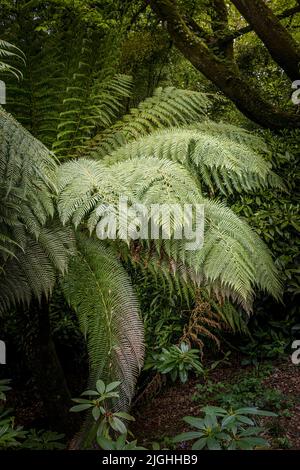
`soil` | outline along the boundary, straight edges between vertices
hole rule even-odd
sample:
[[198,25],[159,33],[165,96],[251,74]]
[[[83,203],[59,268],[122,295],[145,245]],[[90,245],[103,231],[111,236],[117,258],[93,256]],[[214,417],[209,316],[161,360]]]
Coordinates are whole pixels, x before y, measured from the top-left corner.
[[[153,442],[161,442],[167,446],[169,438],[182,432],[190,430],[182,420],[183,417],[188,415],[195,416],[201,415],[200,409],[206,405],[214,405],[213,400],[208,403],[192,400],[197,390],[196,386],[202,381],[198,379],[191,379],[187,384],[174,383],[164,386],[158,395],[146,403],[138,403],[132,413],[136,419],[133,431],[140,444],[148,446]],[[272,448],[284,448],[278,444],[278,437],[288,437],[290,449],[300,449],[300,367],[292,364],[289,357],[282,362],[274,365],[271,374],[261,381],[268,387],[282,392],[287,399],[291,398],[291,405],[286,416],[279,416],[276,420],[276,432],[266,436],[271,443]],[[213,382],[234,383],[238,377],[251,369],[251,367],[243,367],[238,364],[232,364],[228,367],[221,365],[209,374],[209,379]],[[264,418],[265,422],[273,418]]]

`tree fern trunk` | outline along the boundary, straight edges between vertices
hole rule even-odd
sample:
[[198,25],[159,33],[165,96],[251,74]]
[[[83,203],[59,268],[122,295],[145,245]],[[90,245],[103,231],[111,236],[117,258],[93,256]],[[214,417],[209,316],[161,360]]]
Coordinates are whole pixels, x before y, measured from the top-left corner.
[[73,417],[69,412],[71,397],[66,381],[62,367],[56,352],[55,344],[51,336],[49,317],[49,307],[45,298],[39,304],[36,300],[31,303],[29,320],[30,322],[29,329],[31,333],[29,346],[26,352],[26,356],[30,370],[35,381],[44,404],[44,409],[48,419],[50,428],[55,431],[59,431],[68,434],[72,432]]

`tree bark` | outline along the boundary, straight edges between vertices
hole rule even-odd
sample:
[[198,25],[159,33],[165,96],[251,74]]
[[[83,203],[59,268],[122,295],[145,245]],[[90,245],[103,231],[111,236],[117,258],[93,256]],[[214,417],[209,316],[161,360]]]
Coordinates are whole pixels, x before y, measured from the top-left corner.
[[279,109],[265,100],[255,88],[248,84],[236,68],[234,62],[229,60],[222,60],[213,53],[201,38],[200,38],[189,29],[179,12],[175,3],[170,0],[150,0],[151,7],[166,24],[169,33],[175,45],[192,64],[198,70],[218,87],[236,106],[244,115],[261,126],[273,129],[292,128],[296,128],[300,126],[300,116],[296,114],[290,114]]
[[[225,43],[232,40],[237,39],[248,33],[253,31],[253,27],[250,25],[248,25],[244,27],[234,31],[231,31],[226,35],[219,40],[220,44]],[[281,20],[293,17],[295,14],[300,13],[300,3],[299,6],[298,6],[284,10],[281,14],[275,16],[279,20]]]
[[[227,7],[224,0],[211,0],[211,21],[212,29],[214,34],[214,38],[217,38],[225,36],[229,29],[228,20],[228,12]],[[233,47],[234,45],[233,40],[229,40],[225,42],[216,41],[216,45],[220,52],[220,56],[228,59],[233,61],[234,57],[234,51]]]
[[282,25],[279,20],[263,0],[230,0],[252,27],[255,32],[265,45],[274,60],[286,73],[289,78],[293,81],[300,78],[299,70],[300,56],[300,46]]

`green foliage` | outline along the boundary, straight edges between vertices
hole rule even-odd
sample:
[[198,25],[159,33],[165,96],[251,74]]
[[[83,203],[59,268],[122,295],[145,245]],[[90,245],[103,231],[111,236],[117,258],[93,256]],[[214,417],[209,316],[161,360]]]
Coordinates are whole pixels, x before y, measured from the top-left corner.
[[60,441],[64,438],[64,434],[60,434],[55,432],[50,431],[30,429],[26,434],[26,440],[22,444],[22,448],[26,449],[35,450],[60,450],[65,449],[66,445]]
[[[41,450],[46,450],[61,449],[65,448],[65,444],[59,441],[64,438],[64,434],[59,434],[55,432],[35,429],[24,430],[23,427],[16,424],[16,420],[12,414],[12,409],[6,409],[2,406],[0,406],[0,449],[12,449],[16,447],[24,449]],[[0,381],[0,401],[5,401],[6,399],[5,392],[12,389],[6,385],[11,381],[6,379]]]
[[84,396],[94,397],[93,398],[87,399],[83,398],[73,399],[74,402],[79,404],[72,407],[69,411],[76,412],[82,412],[91,409],[94,424],[90,428],[88,432],[88,439],[92,442],[95,437],[100,438],[106,438],[103,442],[100,440],[101,447],[107,440],[111,440],[111,433],[118,433],[122,435],[127,434],[127,428],[123,421],[134,421],[134,417],[123,411],[112,411],[114,401],[119,398],[119,392],[115,390],[120,386],[121,382],[117,381],[110,383],[107,385],[99,378],[96,383],[96,390],[87,390],[81,394]]
[[291,449],[292,447],[292,445],[289,438],[286,436],[282,437],[278,437],[276,440],[276,442],[279,448],[284,449]]
[[157,354],[154,353],[152,358],[146,362],[145,369],[152,368],[163,374],[169,374],[174,383],[179,378],[182,383],[185,383],[188,379],[190,371],[199,374],[203,374],[203,368],[199,358],[199,350],[190,348],[186,343],[182,342],[179,346],[175,345],[171,346],[169,349],[163,348],[161,353]]
[[161,202],[170,203],[181,203],[204,204],[206,221],[204,238],[205,242],[203,248],[193,251],[186,251],[182,243],[172,240],[152,240],[158,254],[163,248],[168,257],[178,264],[177,274],[180,274],[180,264],[187,268],[185,274],[190,276],[206,285],[211,292],[219,293],[221,297],[229,297],[240,302],[244,308],[251,308],[253,291],[252,284],[278,297],[280,293],[280,283],[270,255],[265,246],[251,229],[230,210],[222,204],[203,198],[188,171],[176,163],[149,157],[123,161],[108,167],[99,162],[83,159],[61,165],[58,175],[59,196],[58,207],[62,223],[72,222],[77,226],[84,221],[92,233],[106,209],[108,203],[118,211],[119,205],[119,197],[126,195],[130,201],[142,203],[147,205]]
[[228,365],[228,366],[232,365],[230,358],[230,357],[232,353],[229,349],[221,358],[214,361],[213,362],[210,366],[210,368],[209,368],[211,371],[217,368],[221,365]]
[[23,52],[17,47],[2,39],[0,39],[0,73],[2,77],[4,73],[5,74],[9,74],[15,76],[18,80],[23,77],[21,71],[10,63],[8,63],[12,60],[17,59],[25,64],[25,57]]
[[73,248],[72,234],[69,229],[62,227],[54,217],[55,213],[54,198],[56,189],[54,184],[55,178],[56,163],[50,152],[39,142],[35,139],[9,115],[0,108],[0,165],[1,169],[0,182],[0,189],[2,201],[0,216],[0,263],[1,267],[0,278],[1,291],[0,300],[0,311],[2,312],[18,302],[29,303],[32,296],[39,298],[44,294],[48,295],[53,288],[57,272],[63,273],[66,269],[69,255]]
[[[54,201],[56,193],[54,179],[56,166],[54,158],[41,143],[37,141],[8,115],[1,111],[2,137],[2,186],[6,193],[2,209],[1,232],[5,241],[1,253],[2,268],[1,279],[1,307],[2,311],[19,302],[29,303],[32,296],[38,297],[51,292],[59,274],[65,273],[71,255],[75,252],[73,232],[56,221],[47,222],[55,213]],[[135,381],[143,362],[143,333],[136,300],[131,288],[129,279],[113,253],[97,241],[83,239],[77,242],[81,254],[71,260],[67,277],[63,280],[63,291],[70,303],[78,314],[81,327],[87,341],[90,355],[91,371],[90,381],[93,385],[100,374],[107,379],[122,379],[120,402],[127,408],[134,392]],[[7,250],[8,238],[12,247]]]
[[184,164],[191,172],[197,176],[201,185],[212,195],[217,191],[225,195],[240,192],[252,192],[268,186],[281,187],[280,179],[271,170],[271,164],[267,161],[257,152],[259,141],[262,148],[265,144],[241,129],[231,126],[232,132],[228,132],[228,126],[224,129],[224,125],[208,121],[198,125],[194,124],[188,127],[172,127],[171,129],[153,133],[146,137],[140,137],[135,141],[111,153],[108,161],[113,162],[130,158],[154,156],[163,159],[169,159]]
[[182,334],[184,323],[182,316],[179,311],[172,308],[165,308],[161,310],[155,306],[157,305],[155,301],[153,310],[146,312],[143,316],[145,328],[145,341],[148,347],[156,351],[169,347],[176,341],[178,340]]
[[[298,255],[299,209],[297,201],[298,174],[296,166],[298,132],[274,139],[264,133],[272,150],[267,147],[262,138],[238,127],[208,120],[207,112],[213,113],[210,95],[199,90],[203,83],[193,83],[192,90],[183,90],[159,83],[160,73],[149,79],[142,93],[137,82],[133,94],[132,79],[127,75],[146,62],[154,62],[158,50],[169,56],[168,47],[162,46],[165,32],[160,30],[152,41],[156,24],[148,10],[139,19],[135,18],[137,6],[129,2],[56,0],[52,2],[6,1],[0,4],[0,34],[25,50],[26,62],[20,49],[6,41],[0,40],[0,72],[24,78],[21,84],[8,80],[8,108],[28,130],[61,157],[86,157],[58,166],[54,155],[7,114],[0,109],[0,190],[2,202],[0,213],[0,313],[6,313],[12,306],[51,295],[59,279],[62,291],[78,317],[80,330],[87,343],[90,365],[89,387],[103,388],[99,380],[120,382],[118,396],[113,396],[112,414],[105,417],[103,428],[106,432],[109,426],[123,435],[116,441],[101,443],[116,448],[131,448],[137,446],[124,436],[120,409],[128,409],[143,360],[143,330],[137,299],[124,267],[146,273],[165,288],[156,290],[144,315],[148,343],[163,352],[157,356],[156,370],[186,382],[188,371],[194,369],[203,372],[194,350],[187,351],[171,345],[179,340],[185,318],[181,309],[190,309],[195,300],[192,290],[201,286],[221,322],[237,332],[247,332],[246,314],[252,311],[255,289],[281,299],[281,285],[279,271],[283,269],[286,292],[284,299],[288,313],[284,329],[292,326],[297,310],[295,306],[299,290],[299,271],[294,265]],[[130,204],[173,203],[205,204],[205,240],[203,248],[188,253],[183,243],[173,239],[175,226],[169,240],[139,242],[120,237],[114,244],[86,237],[87,230],[91,234],[103,218],[108,203],[117,208],[119,196],[128,196]],[[256,361],[258,356],[277,357],[287,347],[286,331],[280,330],[273,323],[271,332],[258,329],[246,347],[251,360]],[[58,315],[52,303],[49,314],[54,334],[64,329],[64,341],[68,341],[74,326],[67,316]],[[27,446],[37,448],[55,448],[58,436],[42,431],[33,431]],[[18,429],[11,422],[4,424],[3,441],[18,442]],[[101,409],[87,400],[78,405],[93,412],[94,420],[100,419]],[[273,308],[266,309],[265,298],[262,303],[254,304],[254,311],[259,313],[263,309],[275,316]],[[205,28],[205,18],[198,5],[195,10]],[[210,199],[215,196],[225,198],[233,210],[227,208],[224,202]],[[8,385],[5,381],[0,387],[0,397],[4,397]],[[277,257],[275,266],[263,240]],[[122,36],[128,38],[120,59]],[[239,393],[252,400],[240,383]],[[230,26],[238,21],[231,10]],[[171,300],[167,306],[163,296],[166,292]],[[165,61],[160,57],[155,63],[162,67]],[[274,166],[283,180],[273,173]],[[76,238],[69,224],[77,230]],[[242,218],[247,218],[252,230]],[[142,288],[139,297],[146,296]],[[159,337],[148,340],[152,334]]]
[[11,388],[9,385],[9,383],[12,381],[9,379],[4,379],[0,380],[0,401],[6,401],[6,392],[12,389]]
[[260,436],[265,428],[258,427],[254,419],[249,418],[249,416],[276,416],[276,414],[250,407],[237,409],[235,410],[231,409],[228,411],[222,408],[213,406],[207,406],[201,409],[205,414],[204,418],[196,418],[190,416],[183,418],[185,422],[198,430],[180,434],[174,438],[174,442],[180,442],[184,441],[195,440],[191,450],[201,450],[206,448],[209,450],[235,450],[239,449],[244,450],[251,450],[259,448],[265,448],[269,446],[268,442]]
[[[98,115],[101,122],[107,113],[106,99],[107,91],[99,88],[99,81],[107,85],[110,78],[114,77],[117,71],[118,57],[120,53],[119,42],[123,34],[121,28],[116,28],[116,11],[111,11],[112,5],[105,3],[105,8],[93,7],[82,1],[66,1],[38,2],[34,5],[22,0],[16,4],[12,1],[8,7],[1,2],[0,15],[3,20],[0,26],[0,33],[21,47],[26,55],[26,66],[21,70],[24,77],[22,84],[7,82],[7,109],[29,130],[46,145],[50,148],[55,141],[61,149],[66,148],[60,154],[71,153],[70,142],[80,143],[79,129],[85,136],[89,133],[92,120]],[[111,106],[107,114],[112,114],[116,104],[111,97]],[[68,139],[59,134],[69,132]],[[99,93],[103,99],[99,104]],[[62,139],[67,141],[62,146]],[[96,98],[93,106],[92,98]],[[86,103],[78,100],[85,99]],[[74,107],[76,99],[77,108]]]
[[173,344],[177,344],[181,336],[186,319],[182,312],[189,309],[193,300],[194,292],[193,286],[183,281],[181,278],[163,274],[163,270],[159,271],[154,267],[147,266],[147,254],[145,251],[145,259],[140,258],[141,252],[137,253],[137,260],[129,248],[128,252],[121,250],[123,263],[129,273],[132,280],[133,286],[139,301],[145,332],[145,343],[148,350],[159,351],[164,347],[167,348]]
[[251,339],[246,344],[239,346],[240,351],[246,356],[242,360],[242,365],[253,364],[258,365],[263,359],[272,359],[283,358],[287,353],[287,349],[291,342],[290,331],[286,333],[282,331],[284,327],[278,322],[279,324],[277,329],[272,326],[272,322],[270,322],[270,330],[265,330],[257,325],[257,329],[253,331]]
[[[86,223],[91,233],[100,219],[99,208],[108,203],[118,205],[119,197],[126,194],[130,200],[149,204],[163,201],[173,203],[205,203],[206,235],[204,247],[196,253],[186,253],[181,244],[174,240],[156,241],[155,252],[159,255],[163,247],[165,257],[179,266],[172,270],[178,275],[182,269],[195,283],[205,282],[212,291],[239,301],[247,309],[251,308],[252,284],[256,284],[277,295],[280,287],[271,258],[263,245],[251,230],[228,209],[223,205],[204,198],[189,171],[179,164],[167,160],[148,157],[129,160],[109,165],[86,159],[67,163],[59,167],[57,183],[59,216],[64,223],[72,222],[77,227]],[[62,289],[69,302],[77,313],[82,333],[87,338],[91,368],[90,382],[92,387],[99,377],[109,380],[120,379],[122,383],[119,406],[126,409],[134,392],[134,385],[143,359],[142,331],[135,299],[126,275],[116,259],[115,252],[108,250],[106,244],[77,235],[77,252],[70,262],[68,272],[62,281]],[[53,161],[50,178],[51,204],[56,194],[53,174],[56,168]],[[34,212],[40,224],[45,223],[55,210],[52,203],[52,213],[46,213],[43,219]],[[36,222],[32,230],[41,240],[40,227]],[[70,258],[70,249],[65,258],[60,257],[64,262],[64,271]],[[180,378],[186,380],[186,371],[182,368]],[[51,249],[48,256],[54,254],[57,259],[57,250]],[[220,259],[224,258],[224,248],[227,256],[220,265]],[[127,365],[126,370],[123,366],[124,361]],[[48,164],[49,155],[44,165]]]
[[203,403],[212,401],[222,407],[230,407],[236,409],[242,407],[255,407],[264,409],[266,408],[272,411],[282,414],[286,412],[292,405],[292,401],[280,391],[270,387],[263,382],[271,372],[269,366],[265,366],[258,370],[254,369],[254,373],[248,373],[244,374],[240,377],[235,377],[232,382],[217,382],[209,380],[203,384],[198,384],[196,387],[197,391],[192,399],[198,402]]
[[130,113],[126,115],[109,129],[95,137],[91,142],[91,156],[101,158],[109,154],[133,140],[152,133],[156,130],[186,124],[197,121],[204,115],[210,102],[209,98],[203,93],[177,89],[173,87],[159,87],[154,92],[152,96],[139,103],[138,107],[130,109]]
[[101,449],[106,450],[147,450],[143,447],[137,445],[137,440],[132,441],[128,441],[127,439],[127,435],[126,434],[122,434],[114,441],[106,438],[102,436],[98,436],[97,441]]
[[[239,216],[246,217],[248,221],[273,252],[276,264],[281,271],[285,294],[283,298],[284,306],[277,305],[262,296],[257,303],[256,308],[257,313],[256,320],[250,323],[250,329],[254,333],[260,325],[266,332],[275,328],[267,324],[269,320],[282,323],[284,336],[290,337],[290,328],[297,320],[299,313],[299,270],[298,266],[299,254],[299,229],[300,225],[299,212],[299,186],[300,178],[298,161],[299,157],[299,131],[289,132],[284,132],[279,136],[273,136],[269,131],[262,134],[270,150],[270,156],[274,169],[281,177],[283,182],[286,187],[286,191],[276,193],[274,198],[274,191],[266,189],[247,196],[235,196],[234,200],[230,201],[235,203],[231,207]],[[272,318],[270,319],[270,312],[272,312]]]
[[230,406],[234,408],[238,406],[248,406],[267,407],[272,410],[278,411],[286,406],[287,402],[286,397],[280,392],[274,389],[269,388],[262,384],[262,377],[246,377],[231,385],[225,389],[220,393],[216,395],[216,399],[220,404],[222,406]]
[[14,417],[10,416],[10,410],[4,411],[0,409],[0,448],[5,449],[20,446],[23,439],[25,438],[26,434],[22,427],[15,425],[15,421]]
[[[105,129],[111,125],[113,120],[117,118],[119,113],[123,106],[124,98],[130,96],[131,82],[131,78],[124,75],[120,75],[104,80],[93,80],[93,75],[88,79],[89,73],[84,70],[85,67],[90,69],[91,65],[86,57],[87,63],[81,63],[81,68],[80,73],[74,74],[74,78],[67,88],[65,97],[63,101],[63,110],[60,114],[58,126],[58,132],[56,140],[53,144],[53,149],[58,156],[71,156],[79,152],[83,152],[86,147],[86,143],[93,135],[96,129]],[[82,75],[86,75],[86,82],[83,84]]]

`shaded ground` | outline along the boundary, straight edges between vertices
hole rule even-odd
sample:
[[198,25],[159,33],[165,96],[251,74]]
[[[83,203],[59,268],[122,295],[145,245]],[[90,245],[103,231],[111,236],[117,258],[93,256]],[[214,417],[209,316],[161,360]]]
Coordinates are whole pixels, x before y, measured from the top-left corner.
[[[186,384],[177,383],[163,387],[158,395],[146,403],[142,401],[138,403],[133,411],[136,421],[132,430],[139,442],[148,446],[151,442],[156,441],[168,446],[169,442],[168,438],[185,431],[189,430],[187,426],[182,420],[183,416],[191,415],[196,416],[200,414],[201,407],[208,405],[219,405],[216,396],[222,392],[215,384],[222,384],[229,389],[245,375],[250,374],[255,376],[256,372],[253,367],[242,367],[236,363],[229,366],[220,365],[218,369],[211,372],[205,383],[203,379],[192,379]],[[292,364],[289,357],[284,361],[266,367],[266,372],[262,371],[256,379],[262,387],[266,387],[266,397],[262,396],[262,400],[266,399],[269,405],[266,409],[270,411],[275,411],[279,414],[277,418],[263,418],[267,429],[266,435],[273,448],[285,448],[300,449],[300,368]],[[204,384],[205,392],[201,386],[200,394],[196,386],[200,383]],[[260,395],[264,395],[264,389],[259,391]],[[194,397],[197,392],[197,401]],[[262,389],[258,384],[257,388]]]

